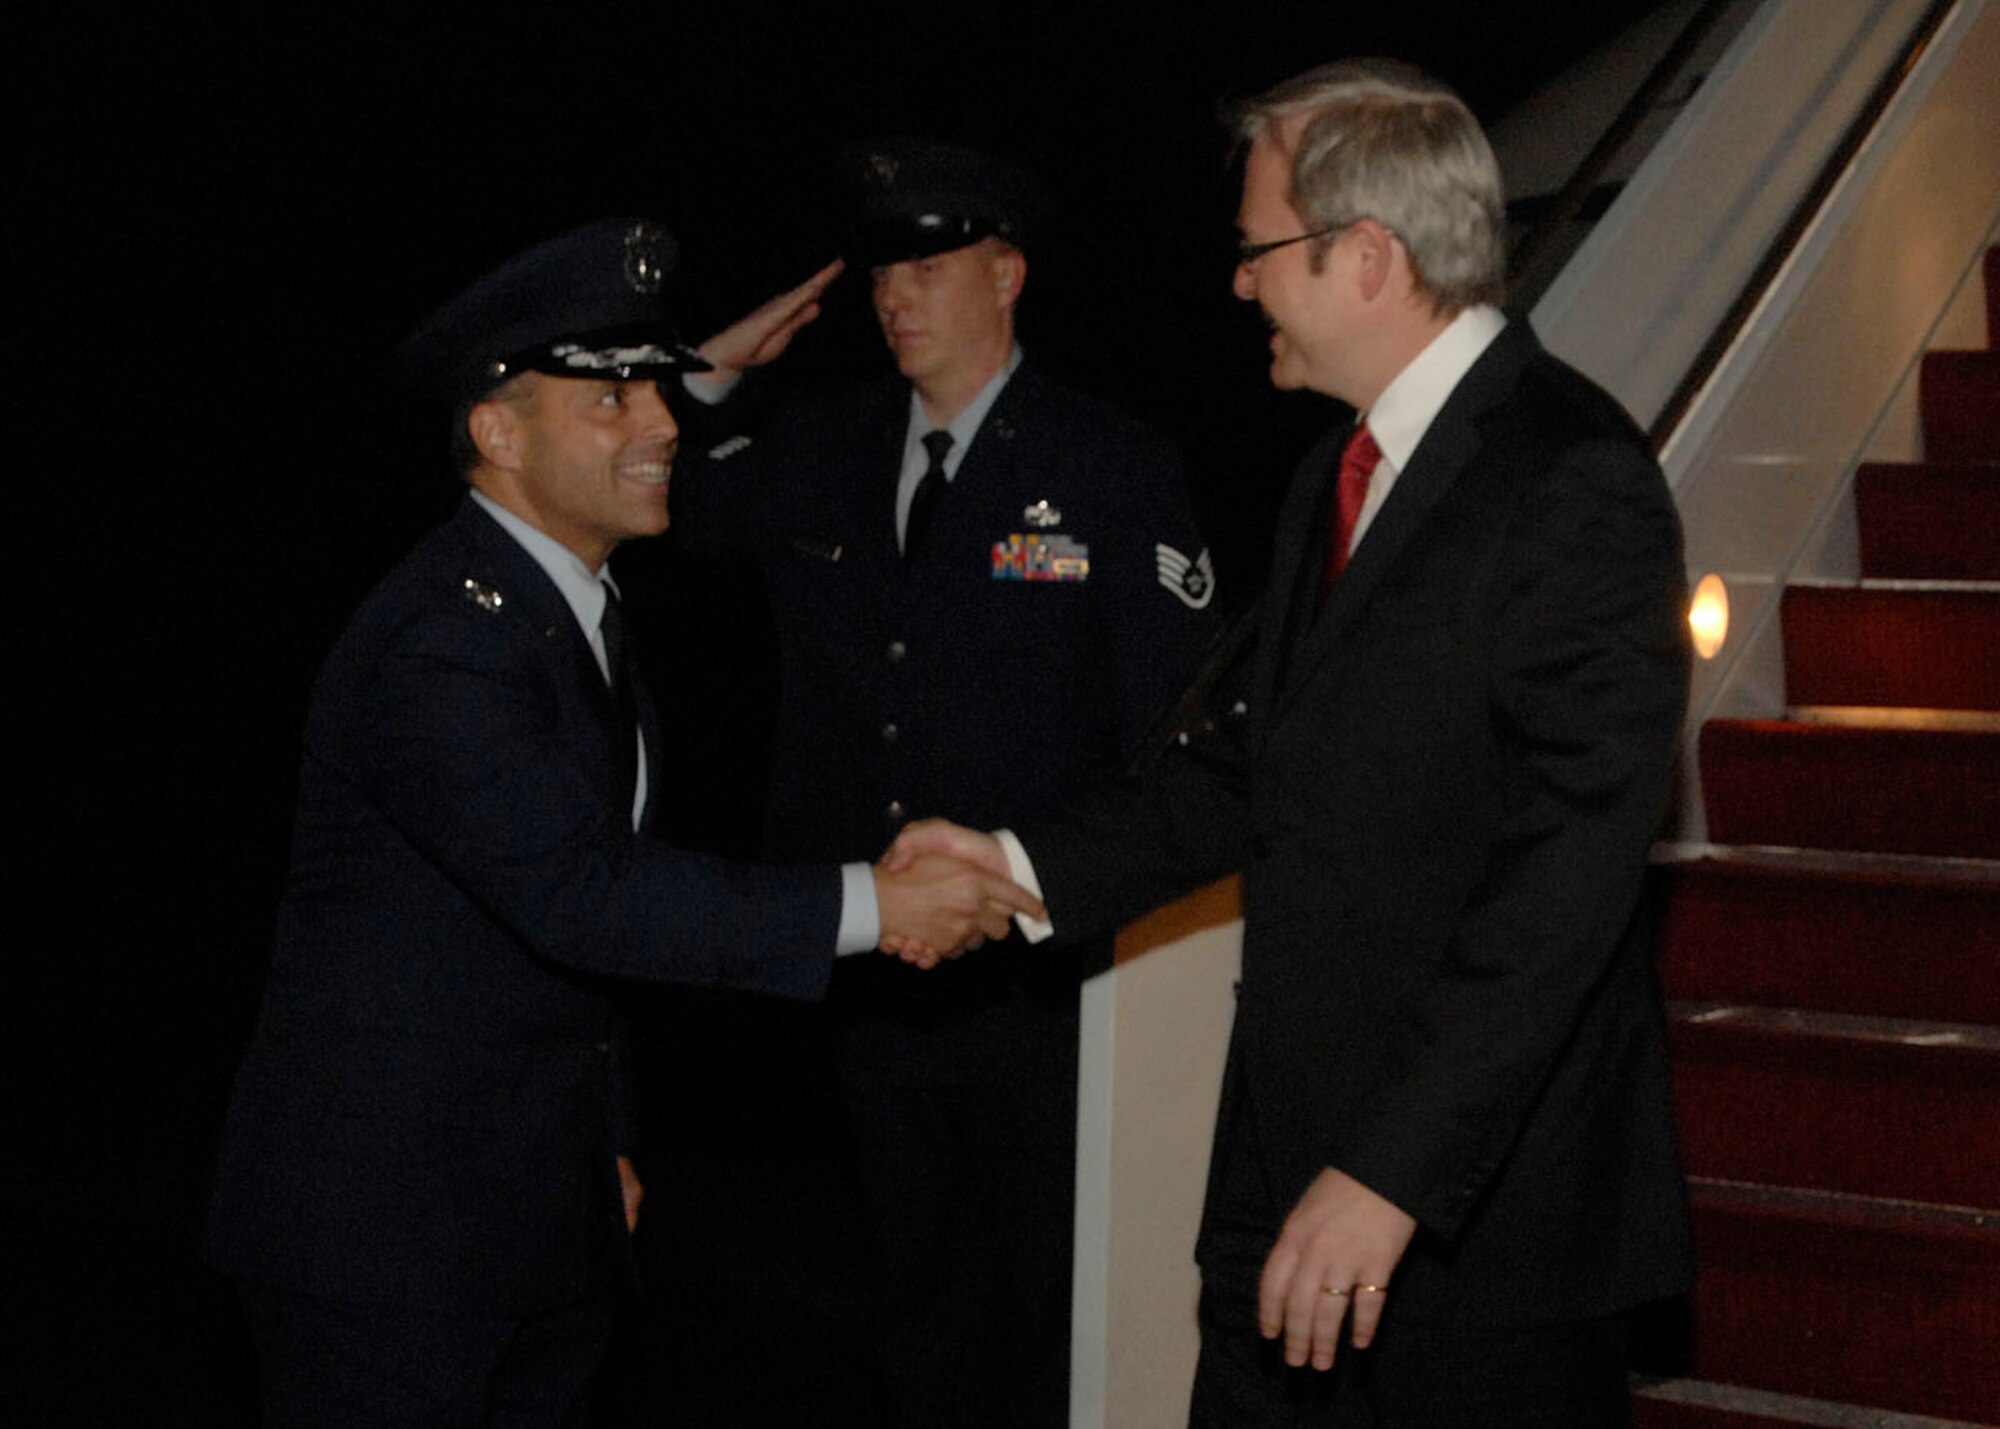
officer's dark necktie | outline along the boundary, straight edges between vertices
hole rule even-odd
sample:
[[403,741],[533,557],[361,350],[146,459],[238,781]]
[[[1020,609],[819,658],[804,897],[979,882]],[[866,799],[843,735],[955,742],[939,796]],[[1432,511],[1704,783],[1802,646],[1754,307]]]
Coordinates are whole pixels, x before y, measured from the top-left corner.
[[1333,586],[1344,570],[1373,473],[1380,460],[1381,451],[1364,423],[1357,426],[1344,448],[1337,480],[1333,516],[1328,525],[1328,541],[1318,589],[1316,609],[1324,606]]
[[615,718],[612,739],[616,785],[629,804],[633,796],[637,777],[637,716],[633,682],[634,675],[619,596],[609,582],[600,582],[605,595],[605,603],[600,619],[600,632],[604,647],[608,685]]
[[928,455],[927,467],[914,490],[906,519],[903,552],[906,563],[914,561],[948,483],[944,470],[945,459],[954,442],[951,432],[941,428],[928,433],[921,439]]

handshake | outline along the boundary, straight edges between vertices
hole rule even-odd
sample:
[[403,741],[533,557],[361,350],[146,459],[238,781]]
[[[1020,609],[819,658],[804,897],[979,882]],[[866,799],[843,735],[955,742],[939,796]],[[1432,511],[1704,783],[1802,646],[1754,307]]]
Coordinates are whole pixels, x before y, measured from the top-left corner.
[[908,826],[872,869],[881,922],[881,950],[922,969],[1006,935],[1017,912],[1041,919],[1046,913],[1040,899],[1013,881],[1003,848],[994,837],[940,820],[926,820]]

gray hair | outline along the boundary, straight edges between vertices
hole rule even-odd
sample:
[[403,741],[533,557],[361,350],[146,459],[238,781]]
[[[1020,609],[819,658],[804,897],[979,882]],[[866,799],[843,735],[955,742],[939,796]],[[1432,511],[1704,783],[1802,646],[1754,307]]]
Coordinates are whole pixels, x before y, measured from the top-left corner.
[[[1353,60],[1323,65],[1284,82],[1244,105],[1233,115],[1233,128],[1244,143],[1254,143],[1294,116],[1308,116],[1293,147],[1290,200],[1310,230],[1336,229],[1363,218],[1374,218],[1399,236],[1409,255],[1418,290],[1443,314],[1503,300],[1505,281],[1504,204],[1497,162],[1477,121],[1454,91],[1413,67],[1387,60]],[[1318,267],[1332,234],[1311,244],[1314,267]]]

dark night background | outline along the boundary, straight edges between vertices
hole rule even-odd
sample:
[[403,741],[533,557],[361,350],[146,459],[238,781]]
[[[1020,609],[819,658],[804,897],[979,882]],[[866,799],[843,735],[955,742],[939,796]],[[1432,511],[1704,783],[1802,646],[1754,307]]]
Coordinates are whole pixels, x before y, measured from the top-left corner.
[[[697,337],[824,261],[837,241],[829,159],[846,142],[878,133],[934,133],[1023,158],[1055,187],[1068,218],[1055,250],[1034,256],[1022,325],[1036,356],[1164,427],[1184,445],[1196,509],[1215,547],[1226,601],[1254,591],[1279,483],[1328,410],[1265,387],[1262,326],[1228,295],[1236,182],[1215,117],[1218,105],[1328,57],[1390,52],[1453,81],[1488,120],[1651,6],[1642,0],[1371,5],[1194,0],[1172,21],[1154,7],[722,4],[465,12],[384,3],[230,11],[198,6],[18,8],[6,80],[16,255],[8,284],[14,551],[26,554],[31,616],[14,624],[15,796],[27,857],[11,860],[16,991],[10,1002],[7,1348],[0,1398],[17,1424],[243,1424],[247,1359],[228,1293],[197,1267],[196,1240],[226,1088],[255,1007],[285,855],[299,729],[313,669],[358,597],[455,498],[436,416],[410,408],[379,375],[385,353],[429,306],[525,243],[610,212],[656,215],[683,238],[682,326]],[[654,994],[655,1067],[701,1110],[662,1130],[674,1158],[651,1173],[662,1295],[651,1362],[685,1424],[841,1423],[868,1391],[836,1382],[862,1304],[837,1241],[848,1233],[811,1013]],[[758,748],[769,681],[756,583],[730,571],[668,572],[656,622],[675,734],[675,825],[682,836],[729,848],[755,836]],[[789,364],[803,373],[884,361],[851,279]],[[768,1367],[729,1410],[712,1409],[729,1348],[774,1303],[810,1343],[751,1341],[738,1362]]]

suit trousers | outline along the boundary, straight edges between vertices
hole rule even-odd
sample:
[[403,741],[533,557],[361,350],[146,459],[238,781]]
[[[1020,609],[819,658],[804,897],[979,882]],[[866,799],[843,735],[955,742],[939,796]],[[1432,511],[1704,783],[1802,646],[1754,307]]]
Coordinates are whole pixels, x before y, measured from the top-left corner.
[[339,1301],[245,1283],[242,1298],[258,1356],[264,1429],[589,1429],[593,1422],[593,1384],[606,1350],[613,1318],[612,1297],[598,1296],[522,1316],[504,1316],[476,1306],[417,1307],[398,1302]]
[[1514,1429],[1622,1429],[1628,1422],[1629,1320],[1623,1315],[1528,1328],[1412,1321],[1398,1315],[1393,1281],[1374,1342],[1363,1351],[1344,1343],[1330,1371],[1285,1365],[1281,1340],[1264,1340],[1256,1323],[1261,1272],[1290,1202],[1272,1186],[1254,1104],[1242,1098],[1230,1106],[1216,1149],[1202,1244],[1201,1346],[1190,1416],[1191,1429]]
[[1401,1322],[1387,1309],[1373,1345],[1363,1351],[1344,1344],[1330,1371],[1285,1366],[1281,1341],[1265,1340],[1236,1317],[1212,1315],[1206,1295],[1202,1311],[1202,1340],[1190,1415],[1190,1429],[1518,1429],[1624,1429],[1629,1423],[1629,1323],[1624,1315],[1532,1329]]

